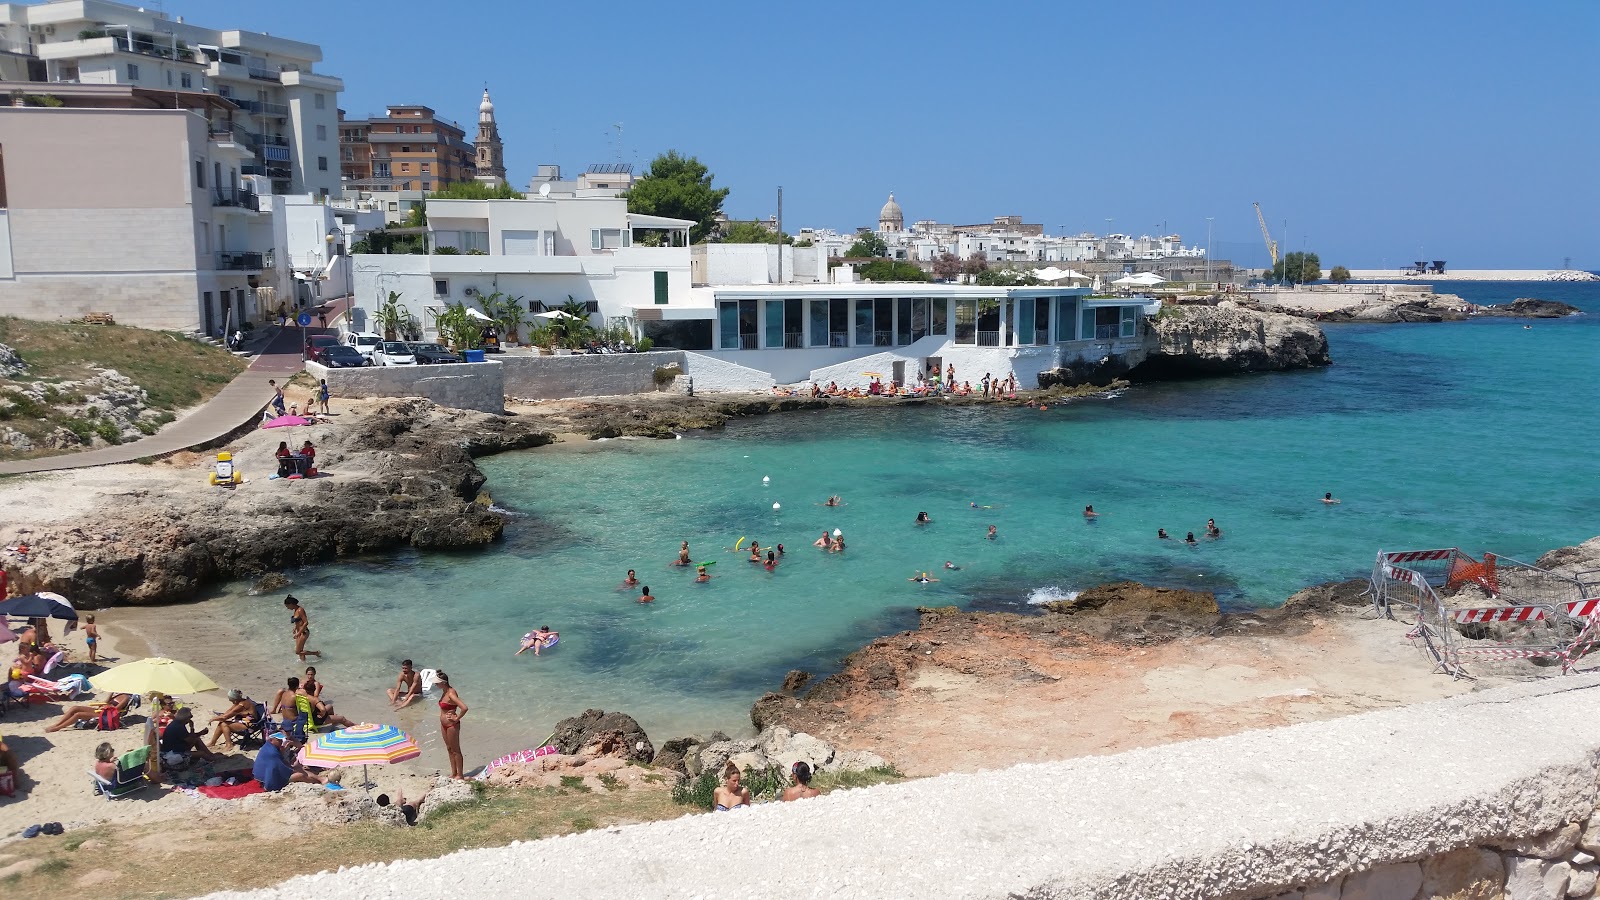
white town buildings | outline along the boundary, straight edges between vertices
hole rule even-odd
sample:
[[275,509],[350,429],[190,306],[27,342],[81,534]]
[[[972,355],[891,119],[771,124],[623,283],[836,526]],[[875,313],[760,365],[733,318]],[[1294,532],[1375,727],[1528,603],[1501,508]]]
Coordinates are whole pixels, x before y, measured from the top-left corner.
[[0,6],[0,75],[9,105],[0,107],[0,313],[49,320],[109,311],[120,323],[219,334],[227,328],[346,291],[349,277],[332,259],[349,247],[360,213],[327,209],[320,201],[339,192],[336,115],[340,79],[312,72],[322,52],[314,45],[248,32],[202,28],[134,7],[91,0]]

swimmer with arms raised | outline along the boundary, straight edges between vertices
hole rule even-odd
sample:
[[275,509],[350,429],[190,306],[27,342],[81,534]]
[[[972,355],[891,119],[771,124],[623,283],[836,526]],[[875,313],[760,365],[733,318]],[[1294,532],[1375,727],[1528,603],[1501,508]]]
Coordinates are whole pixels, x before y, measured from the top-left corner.
[[685,567],[691,565],[689,542],[683,541],[681,545],[678,557],[673,565]]
[[907,580],[921,584],[936,582],[940,579],[932,578],[927,572],[923,572]]

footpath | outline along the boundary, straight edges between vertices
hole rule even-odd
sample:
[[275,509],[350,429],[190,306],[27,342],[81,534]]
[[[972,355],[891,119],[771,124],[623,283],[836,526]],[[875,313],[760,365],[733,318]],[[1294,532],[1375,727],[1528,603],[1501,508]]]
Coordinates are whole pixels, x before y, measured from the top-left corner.
[[[274,395],[268,379],[285,381],[303,368],[301,357],[302,330],[296,326],[281,329],[251,364],[205,404],[155,434],[132,442],[81,452],[23,460],[0,462],[0,476],[128,463],[142,458],[162,456],[219,438],[258,416]],[[306,329],[313,334],[325,329]]]

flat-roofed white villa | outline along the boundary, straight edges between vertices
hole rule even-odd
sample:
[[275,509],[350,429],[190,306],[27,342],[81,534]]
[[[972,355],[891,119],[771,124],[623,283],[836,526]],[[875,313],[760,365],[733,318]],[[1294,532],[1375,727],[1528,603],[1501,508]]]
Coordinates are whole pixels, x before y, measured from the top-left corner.
[[[977,382],[986,372],[1001,378],[1014,372],[1021,386],[1034,387],[1040,372],[1144,350],[1144,316],[1155,310],[1144,297],[1098,297],[1085,288],[1041,286],[993,287],[960,284],[855,282],[848,267],[829,272],[823,254],[772,245],[689,247],[691,222],[629,213],[624,198],[551,195],[520,200],[436,200],[428,202],[429,255],[357,255],[355,301],[369,312],[393,290],[427,327],[448,302],[476,306],[477,298],[497,292],[524,302],[534,312],[559,307],[570,299],[586,303],[597,324],[623,324],[661,349],[684,350],[697,385],[704,389],[758,389],[810,381],[865,387],[873,371],[902,384],[915,383],[919,374],[956,365],[958,380]],[[781,251],[784,262],[781,279],[775,264]]]

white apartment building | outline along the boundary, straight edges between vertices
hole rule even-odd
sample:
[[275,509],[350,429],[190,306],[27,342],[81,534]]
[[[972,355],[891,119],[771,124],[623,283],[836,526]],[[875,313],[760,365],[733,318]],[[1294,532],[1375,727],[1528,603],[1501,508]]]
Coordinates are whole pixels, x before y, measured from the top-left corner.
[[433,315],[450,302],[476,306],[478,297],[497,292],[518,299],[532,311],[560,307],[570,299],[586,303],[597,324],[662,317],[674,298],[687,296],[690,286],[689,221],[628,213],[626,199],[613,196],[565,196],[553,194],[520,200],[467,200],[433,199],[428,200],[428,255],[355,255],[353,325],[362,328],[391,291],[399,293],[402,304],[423,323],[428,337],[433,337]]
[[339,195],[340,188],[337,106],[341,79],[312,71],[323,55],[318,45],[247,31],[214,29],[184,22],[158,11],[100,0],[55,0],[36,4],[0,3],[0,78],[38,83],[35,91],[49,94],[49,84],[119,84],[143,89],[214,94],[232,100],[236,105],[212,124],[233,134],[235,143],[250,152],[242,172],[271,179],[273,194]]
[[[273,218],[240,170],[249,153],[237,144],[212,139],[203,113],[183,108],[0,107],[0,314],[46,320],[73,318],[92,312],[111,312],[121,324],[184,330],[201,328],[214,336],[230,324],[257,317],[256,290],[273,261],[261,249],[275,246]],[[113,86],[86,91],[131,93],[131,89]]]

